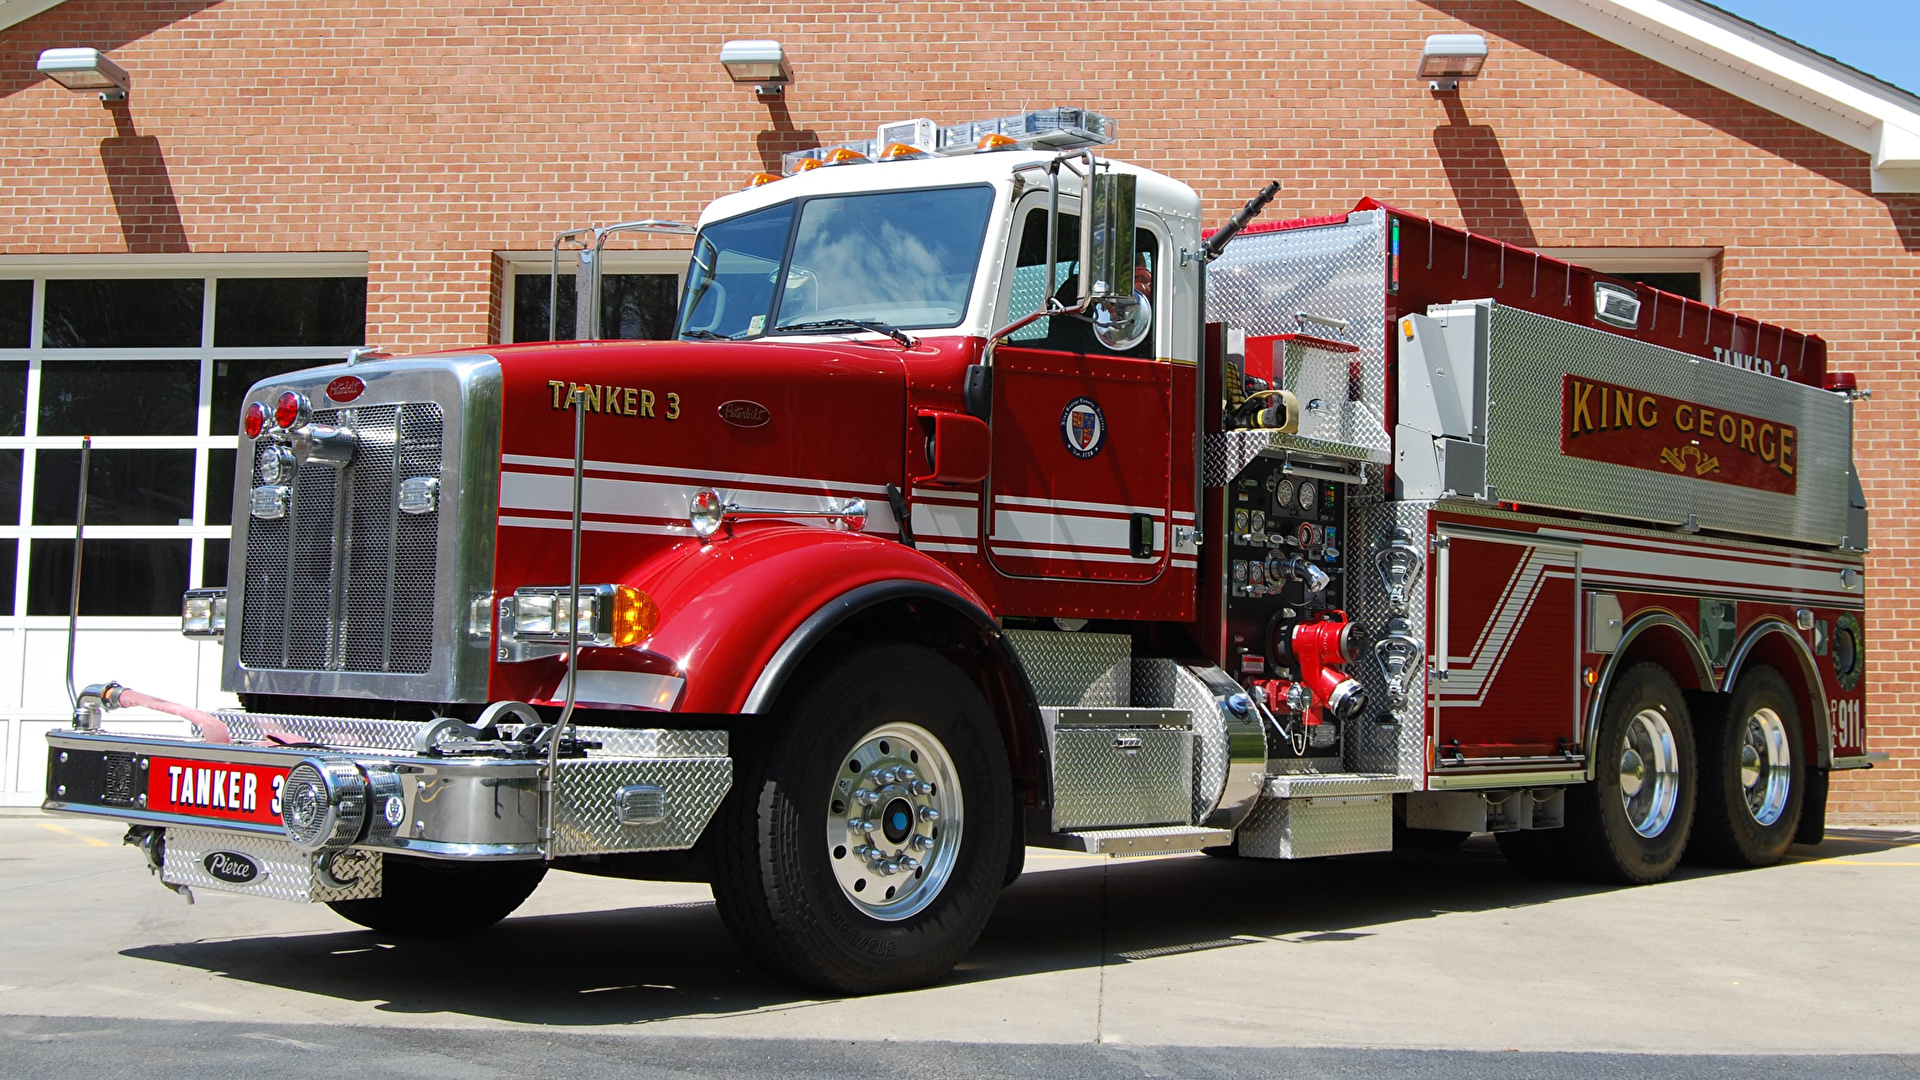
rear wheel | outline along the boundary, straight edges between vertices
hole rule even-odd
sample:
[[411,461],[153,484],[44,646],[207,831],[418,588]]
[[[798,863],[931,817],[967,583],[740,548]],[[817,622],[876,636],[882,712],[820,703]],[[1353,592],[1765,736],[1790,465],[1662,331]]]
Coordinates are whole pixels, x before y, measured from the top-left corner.
[[1794,699],[1784,679],[1772,668],[1760,667],[1744,675],[1737,684],[1718,723],[1702,726],[1699,768],[1699,813],[1690,850],[1705,861],[1733,867],[1760,867],[1778,862],[1796,834],[1805,796],[1805,762],[1801,752],[1801,727]]
[[412,936],[448,936],[479,931],[504,919],[531,895],[546,874],[546,862],[538,860],[486,863],[467,863],[384,855],[382,869],[382,894],[379,898],[329,902],[328,906],[350,921],[377,931]]
[[798,689],[763,743],[745,748],[737,783],[717,818],[714,893],[722,917],[748,956],[784,979],[841,994],[873,993],[922,986],[945,975],[975,942],[1009,872],[1014,803],[1004,744],[984,699],[959,669],[925,648],[889,644],[867,646],[839,658]]
[[1641,663],[1625,671],[1608,694],[1593,751],[1597,767],[1596,780],[1567,790],[1566,823],[1555,844],[1570,874],[1599,882],[1642,884],[1661,880],[1671,872],[1683,853],[1694,818],[1697,775],[1694,734],[1685,702],[1674,680],[1657,664]]

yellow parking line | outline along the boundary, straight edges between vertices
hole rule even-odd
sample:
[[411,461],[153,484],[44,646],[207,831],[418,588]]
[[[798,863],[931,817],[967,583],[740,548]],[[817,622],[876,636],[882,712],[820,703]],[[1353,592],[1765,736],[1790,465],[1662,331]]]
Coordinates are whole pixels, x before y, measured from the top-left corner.
[[39,822],[39,827],[66,836],[78,839],[89,845],[99,847],[113,847],[108,841],[78,833],[56,824],[45,822]]
[[1822,858],[1790,857],[1782,861],[1806,864],[1838,864],[1852,866],[1882,866],[1911,867],[1920,866],[1920,862],[1908,861],[1873,860],[1857,856],[1853,857],[1826,857]]

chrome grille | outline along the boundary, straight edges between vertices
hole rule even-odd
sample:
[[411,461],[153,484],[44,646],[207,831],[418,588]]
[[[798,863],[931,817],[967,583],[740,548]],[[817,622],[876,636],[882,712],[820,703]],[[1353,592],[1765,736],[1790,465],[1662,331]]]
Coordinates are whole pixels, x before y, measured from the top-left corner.
[[353,460],[343,471],[317,462],[304,465],[294,478],[288,516],[275,520],[253,519],[248,523],[241,659],[246,668],[420,674],[432,666],[439,511],[407,515],[397,509],[398,483],[412,476],[440,476],[444,417],[438,403],[406,403],[314,412],[316,424],[350,426],[359,436]]

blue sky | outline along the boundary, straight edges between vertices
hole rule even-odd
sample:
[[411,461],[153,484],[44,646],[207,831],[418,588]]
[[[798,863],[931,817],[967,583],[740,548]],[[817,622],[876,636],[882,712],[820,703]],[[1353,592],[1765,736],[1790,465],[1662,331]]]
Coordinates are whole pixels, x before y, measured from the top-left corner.
[[1920,93],[1920,0],[1707,0],[1721,8],[1911,92]]

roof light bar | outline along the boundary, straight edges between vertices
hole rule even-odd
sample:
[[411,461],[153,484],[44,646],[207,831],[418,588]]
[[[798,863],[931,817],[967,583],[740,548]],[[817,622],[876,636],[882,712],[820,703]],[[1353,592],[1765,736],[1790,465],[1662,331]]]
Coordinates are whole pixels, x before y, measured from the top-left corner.
[[876,139],[859,140],[789,152],[783,156],[782,170],[787,176],[824,163],[858,163],[844,151],[869,161],[894,160],[914,156],[894,150],[896,144],[933,156],[952,156],[1005,148],[1065,150],[1113,143],[1117,137],[1117,123],[1103,114],[1076,107],[1055,107],[1009,116],[939,127],[929,120],[918,118],[881,125]]

